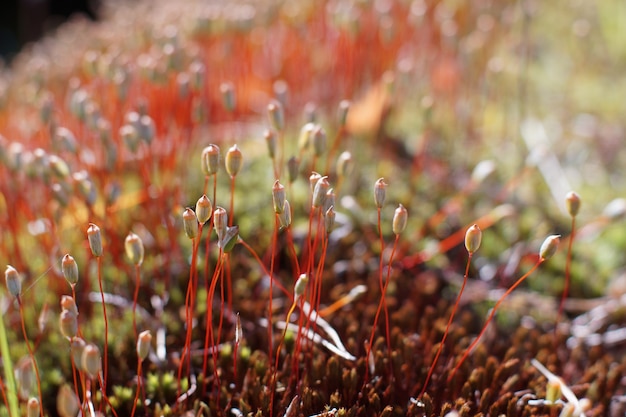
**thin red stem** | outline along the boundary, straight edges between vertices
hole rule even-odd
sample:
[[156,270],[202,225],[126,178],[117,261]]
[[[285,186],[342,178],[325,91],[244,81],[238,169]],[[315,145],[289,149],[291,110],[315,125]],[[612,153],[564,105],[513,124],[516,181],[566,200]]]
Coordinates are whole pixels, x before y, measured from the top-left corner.
[[[271,276],[270,272],[265,266],[260,258],[249,244],[240,238],[239,242],[243,247],[247,249],[261,267],[265,274]],[[293,296],[278,280],[274,280],[274,285],[275,285],[291,300],[293,300]]]
[[134,417],[137,405],[137,403],[139,400],[140,392],[142,388],[142,373],[141,360],[138,360],[137,371],[137,388],[135,396],[131,413],[131,417]]
[[193,325],[193,314],[195,307],[195,292],[197,276],[197,257],[199,245],[202,233],[202,225],[198,225],[199,230],[198,235],[192,241],[192,256],[188,283],[185,302],[185,320],[187,328],[186,331],[185,343],[179,364],[178,375],[178,385],[181,386],[182,371],[185,361],[187,361],[187,368],[190,369],[191,365],[191,358],[190,349]]
[[277,350],[275,358],[274,371],[274,376],[272,382],[272,386],[270,398],[270,403],[269,416],[273,416],[273,407],[276,385],[277,381],[278,367],[279,362],[280,354],[284,341],[290,320],[292,314],[295,309],[296,305],[299,300],[295,297],[287,314],[285,321],[285,327],[280,341]]
[[115,417],[119,417],[118,416],[115,410],[110,402],[106,393],[103,389],[101,376],[99,374],[97,378],[101,388],[102,396],[109,407],[112,413]]
[[422,388],[417,398],[422,398],[427,388],[429,381],[436,366],[439,357],[443,349],[451,325],[455,316],[457,309],[468,279],[469,268],[473,254],[473,252],[469,252],[462,286],[460,290],[453,308],[444,332],[443,336],[436,354],[434,358],[425,380]]
[[273,276],[277,246],[279,224],[278,215],[276,213],[275,218],[274,232],[272,238],[272,249],[270,262],[269,277],[270,281],[269,292],[268,322],[268,354],[271,355],[273,351],[273,327],[272,323],[273,311]]
[[576,226],[575,217],[572,217],[571,228],[571,234],[569,238],[565,269],[565,279],[563,291],[560,302],[554,329],[555,335],[556,336],[559,324],[563,315],[565,302],[569,294],[570,285],[571,281],[571,272],[572,250],[576,232]]
[[477,345],[484,334],[488,326],[494,317],[497,310],[500,305],[509,294],[516,288],[529,276],[535,271],[544,260],[543,258],[540,258],[531,269],[522,276],[501,296],[492,309],[481,331],[477,337],[465,351],[461,359],[457,363],[457,364],[448,377],[447,382],[449,385],[458,370],[465,360]]
[[134,336],[136,340],[138,335],[137,330],[136,313],[140,284],[140,266],[135,264],[135,276],[136,274],[135,281],[136,281],[135,286],[135,290],[133,300],[133,309],[132,313],[133,319],[133,326]]
[[[385,284],[383,283],[384,241],[382,232],[381,211],[380,206],[377,210],[377,226],[379,237],[380,246],[379,267],[379,288],[381,292],[381,299],[376,313],[371,336],[366,354],[367,361],[369,359],[373,345],[373,340],[377,323],[381,305],[385,311],[385,315],[387,318],[387,307],[385,297]],[[369,366],[366,366],[364,384],[367,383],[369,376]],[[388,323],[388,318],[385,322]],[[396,242],[398,237],[396,235]]]
[[222,269],[223,261],[222,256],[223,254],[220,248],[220,251],[216,268],[211,279],[211,284],[207,295],[206,302],[207,328],[205,335],[205,351],[204,351],[202,372],[204,377],[202,391],[204,396],[206,392],[206,375],[209,339],[212,347],[211,351],[214,364],[214,376],[215,378],[214,385],[217,385],[217,364],[215,343],[213,338],[212,315],[212,303],[216,284]]
[[[77,399],[80,398],[79,392],[78,389],[78,385],[76,375],[77,371],[76,366],[74,359],[74,354],[70,353],[70,358],[72,370],[72,372],[74,387],[75,394]],[[71,340],[70,342],[70,350],[71,352]]]

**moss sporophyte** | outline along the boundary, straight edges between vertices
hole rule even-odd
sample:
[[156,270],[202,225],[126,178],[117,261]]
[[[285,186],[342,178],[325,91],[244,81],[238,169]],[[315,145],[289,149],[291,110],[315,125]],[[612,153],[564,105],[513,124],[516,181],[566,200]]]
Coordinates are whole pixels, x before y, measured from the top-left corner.
[[[623,266],[624,183],[616,173],[626,151],[619,144],[623,101],[594,93],[593,85],[615,84],[624,42],[612,28],[616,0],[595,5],[592,21],[581,1],[564,7],[552,3],[484,2],[372,1],[224,2],[144,0],[133,2],[103,2],[98,23],[76,18],[22,52],[0,70],[0,256],[7,263],[0,326],[0,416],[296,416],[449,416],[624,415],[623,291],[619,272]],[[569,83],[544,83],[563,73],[562,62],[577,71],[565,71]]]

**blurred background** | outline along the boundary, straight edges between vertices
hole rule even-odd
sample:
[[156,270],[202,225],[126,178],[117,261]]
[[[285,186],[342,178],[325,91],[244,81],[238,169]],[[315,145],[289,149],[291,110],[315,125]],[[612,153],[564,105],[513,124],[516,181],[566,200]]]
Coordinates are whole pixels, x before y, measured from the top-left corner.
[[100,0],[2,0],[0,4],[0,56],[6,61],[10,61],[15,54],[27,43],[35,41],[48,32],[53,30],[74,14],[80,13],[94,20]]

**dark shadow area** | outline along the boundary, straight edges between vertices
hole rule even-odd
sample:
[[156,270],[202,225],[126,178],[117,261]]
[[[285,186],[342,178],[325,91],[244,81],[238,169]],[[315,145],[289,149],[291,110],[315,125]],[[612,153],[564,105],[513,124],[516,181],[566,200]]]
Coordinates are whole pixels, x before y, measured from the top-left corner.
[[76,13],[80,13],[95,21],[99,0],[6,0],[0,3],[0,55],[4,60],[9,61],[14,57],[25,44],[36,41],[48,32],[53,30]]

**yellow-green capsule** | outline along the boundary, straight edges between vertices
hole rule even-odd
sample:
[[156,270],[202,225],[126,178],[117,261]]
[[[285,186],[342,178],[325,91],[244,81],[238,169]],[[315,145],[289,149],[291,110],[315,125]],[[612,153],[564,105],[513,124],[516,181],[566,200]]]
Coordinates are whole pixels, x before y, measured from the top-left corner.
[[186,208],[183,213],[182,218],[183,216],[183,225],[185,233],[188,238],[193,239],[198,235],[198,222],[195,213],[190,208]]
[[276,180],[272,188],[272,199],[275,213],[278,214],[282,213],[285,205],[286,195],[285,187],[281,184],[279,180]]
[[196,202],[196,209],[195,214],[199,223],[204,225],[212,216],[213,210],[212,204],[209,198],[205,194]]
[[83,369],[87,374],[90,378],[94,379],[98,377],[100,371],[102,366],[101,361],[101,357],[99,349],[94,344],[89,344],[83,349],[82,356],[82,363]]
[[139,360],[142,361],[146,359],[149,353],[152,337],[150,330],[146,330],[141,332],[138,336],[137,347],[136,347]]
[[481,243],[482,237],[482,232],[478,226],[474,224],[466,231],[465,238],[465,246],[468,253],[472,254],[476,252],[479,248]]
[[63,275],[66,280],[71,286],[75,286],[78,282],[79,277],[79,273],[77,264],[74,258],[67,253],[62,259],[62,271]]
[[77,335],[78,329],[77,315],[73,311],[69,310],[63,310],[59,317],[59,327],[62,335],[67,338],[70,339],[74,338]]
[[227,211],[223,208],[218,206],[215,210],[213,214],[214,227],[218,238],[218,244],[222,239],[226,233],[228,225],[228,215]]
[[288,200],[285,200],[284,204],[284,208],[282,212],[278,215],[280,227],[283,229],[288,228],[291,224],[292,219],[291,212],[290,204]]
[[144,248],[143,243],[140,237],[132,232],[130,232],[125,239],[125,250],[126,254],[129,259],[134,265],[139,266],[142,264],[144,256]]
[[394,213],[394,216],[392,222],[392,230],[395,235],[399,235],[403,232],[406,227],[408,218],[408,212],[405,207],[401,204],[399,204]]
[[546,393],[546,400],[553,404],[559,399],[561,398],[561,383],[557,380],[550,380],[547,382]]
[[307,274],[301,274],[296,282],[294,286],[294,296],[295,300],[298,300],[304,293],[309,280]]
[[202,153],[201,162],[201,166],[202,170],[205,175],[212,175],[217,173],[219,168],[220,153],[220,149],[217,145],[211,144],[203,149]]
[[560,241],[560,235],[551,235],[546,238],[541,246],[539,253],[540,259],[543,261],[550,259],[556,252],[558,248]]
[[330,184],[327,175],[318,179],[314,187],[313,191],[312,204],[313,208],[318,208],[324,206],[328,191],[330,190]]
[[102,256],[103,252],[102,239],[100,229],[96,224],[90,223],[87,232],[88,240],[91,251],[94,257],[98,257]]
[[56,398],[57,410],[58,414],[62,417],[76,417],[80,409],[80,403],[73,389],[68,384],[64,384],[60,388]]
[[380,178],[376,181],[374,189],[374,197],[375,203],[377,207],[379,209],[383,207],[386,196],[386,191],[387,185],[384,180],[384,178]]
[[228,151],[225,157],[225,167],[227,172],[231,177],[235,177],[241,169],[243,162],[243,155],[241,151],[235,143]]
[[580,196],[576,192],[570,191],[566,196],[565,203],[566,201],[566,207],[568,212],[572,218],[576,217],[579,211],[581,203]]

